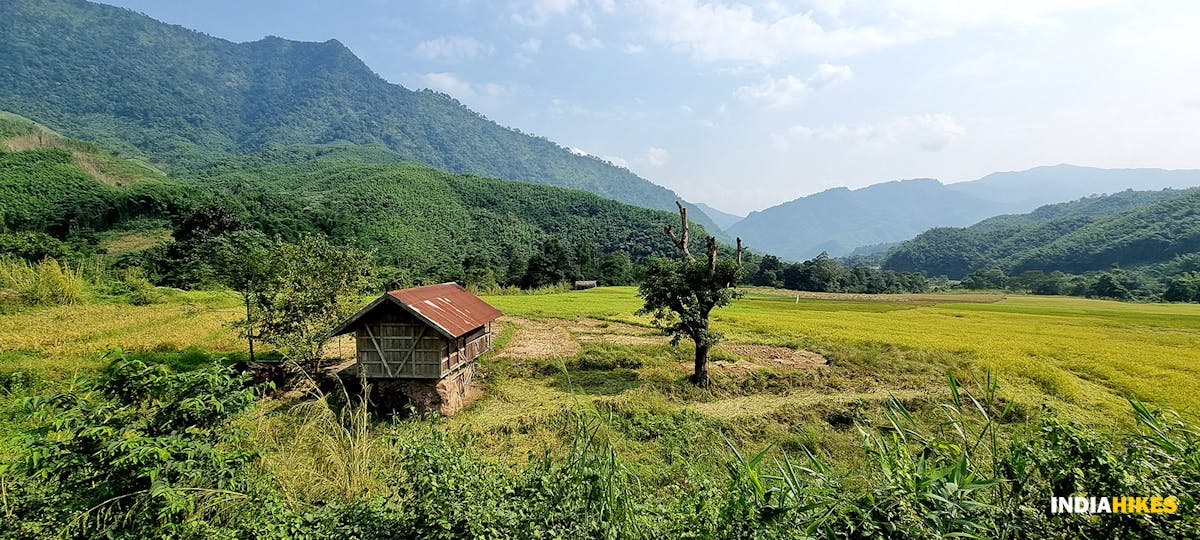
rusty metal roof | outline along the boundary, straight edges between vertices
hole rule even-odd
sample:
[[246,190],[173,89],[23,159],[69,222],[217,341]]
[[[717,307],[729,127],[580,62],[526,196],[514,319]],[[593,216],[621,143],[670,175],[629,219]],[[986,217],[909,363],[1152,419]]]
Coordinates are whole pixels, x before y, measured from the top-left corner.
[[387,293],[407,307],[421,318],[432,324],[448,337],[455,338],[463,335],[494,320],[502,315],[500,311],[454,282],[391,291]]
[[338,335],[349,331],[356,321],[386,301],[396,304],[433,327],[448,338],[460,337],[494,320],[502,315],[500,311],[454,282],[390,291],[369,304],[341,324],[334,330],[333,335]]

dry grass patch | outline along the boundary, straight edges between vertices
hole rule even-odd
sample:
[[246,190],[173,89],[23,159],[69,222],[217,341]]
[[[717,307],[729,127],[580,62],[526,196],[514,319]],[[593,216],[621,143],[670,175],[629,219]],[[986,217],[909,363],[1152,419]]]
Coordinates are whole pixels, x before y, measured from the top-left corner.
[[579,343],[572,337],[567,321],[554,320],[545,322],[513,317],[505,317],[500,320],[517,324],[516,331],[503,350],[499,352],[496,358],[539,359],[571,357],[579,353],[580,349]]

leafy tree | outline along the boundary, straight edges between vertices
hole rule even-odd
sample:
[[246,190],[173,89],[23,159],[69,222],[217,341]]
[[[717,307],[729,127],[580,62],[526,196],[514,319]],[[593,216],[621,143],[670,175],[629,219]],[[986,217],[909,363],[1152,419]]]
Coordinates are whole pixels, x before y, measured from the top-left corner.
[[245,309],[245,317],[243,330],[248,341],[250,362],[255,360],[254,342],[256,323],[252,308],[253,299],[262,295],[271,278],[272,267],[271,254],[273,247],[272,242],[258,230],[239,230],[214,239],[211,262],[215,269],[218,281],[241,295]]
[[634,271],[632,262],[628,254],[624,250],[602,254],[599,265],[599,275],[603,278],[602,280],[604,285],[628,285],[634,281]]
[[1130,292],[1118,279],[1114,274],[1105,272],[1100,275],[1090,288],[1089,292],[1089,296],[1101,298],[1109,298],[1123,300],[1131,298]]
[[578,270],[573,262],[571,254],[558,238],[550,238],[543,243],[541,250],[529,259],[526,272],[522,282],[523,286],[531,288],[544,286],[572,280],[578,275]]
[[666,227],[667,234],[680,252],[680,258],[676,260],[656,257],[651,259],[638,292],[646,303],[637,313],[652,315],[656,326],[672,337],[673,346],[686,336],[695,344],[693,383],[704,388],[710,385],[707,361],[710,349],[722,339],[722,333],[711,331],[709,318],[713,309],[728,305],[742,294],[733,287],[743,276],[744,271],[741,265],[741,242],[739,238],[736,260],[719,258],[716,239],[710,235],[706,240],[707,259],[699,262],[691,255],[689,247],[689,228],[686,208],[677,203],[680,212],[681,232],[677,238],[671,226]]
[[989,269],[977,271],[967,276],[961,283],[965,288],[974,290],[991,289],[1004,289],[1008,282],[1008,278],[1002,270],[998,268],[989,268]]
[[1178,275],[1173,278],[1169,286],[1163,295],[1163,300],[1174,302],[1200,302],[1200,273],[1193,272]]
[[252,295],[253,303],[259,314],[261,339],[277,346],[293,361],[319,375],[322,348],[336,325],[356,309],[356,297],[366,289],[374,269],[370,253],[350,247],[338,247],[317,236],[303,236],[299,243],[279,243],[271,255],[270,279]]
[[218,270],[213,263],[213,257],[221,248],[221,238],[234,233],[251,229],[250,225],[238,211],[223,203],[215,202],[201,205],[178,216],[173,221],[173,243],[168,247],[165,260],[159,262],[160,270],[166,283],[173,286],[186,287],[210,284],[221,281],[217,276]]
[[774,287],[784,287],[783,273],[785,265],[779,258],[773,255],[764,255],[760,261],[757,270],[750,279],[750,282],[755,285]]

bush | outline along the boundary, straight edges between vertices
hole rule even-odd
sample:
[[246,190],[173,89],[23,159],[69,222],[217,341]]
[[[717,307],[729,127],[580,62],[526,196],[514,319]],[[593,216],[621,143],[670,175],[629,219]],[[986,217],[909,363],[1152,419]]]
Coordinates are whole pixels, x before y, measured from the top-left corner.
[[28,398],[24,405],[34,425],[18,442],[19,456],[1,471],[8,485],[22,486],[16,498],[20,503],[0,518],[0,530],[37,537],[47,530],[66,535],[141,537],[180,536],[197,524],[195,517],[224,501],[246,499],[250,469],[259,455],[245,445],[244,435],[230,424],[232,417],[254,404],[254,391],[244,387],[244,379],[217,365],[177,374],[164,366],[126,359],[119,355],[103,373],[82,382],[74,391]]
[[82,268],[59,262],[51,257],[35,264],[22,260],[11,259],[0,262],[0,284],[13,290],[22,302],[29,305],[53,305],[74,304],[81,301],[85,286],[85,281]]

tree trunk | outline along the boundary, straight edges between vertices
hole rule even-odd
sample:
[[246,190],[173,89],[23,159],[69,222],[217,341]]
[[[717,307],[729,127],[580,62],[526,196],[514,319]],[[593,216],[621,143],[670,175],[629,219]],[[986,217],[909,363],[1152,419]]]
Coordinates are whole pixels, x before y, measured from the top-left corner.
[[709,376],[708,368],[707,364],[708,360],[709,346],[697,343],[695,348],[694,371],[692,381],[696,386],[703,387],[708,387],[711,383]]
[[249,347],[249,361],[254,363],[255,359],[254,343],[253,326],[251,322],[251,303],[249,294],[245,294],[244,296],[246,312],[246,330]]

